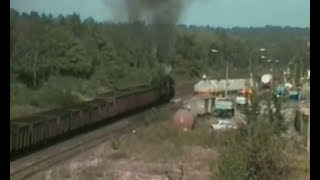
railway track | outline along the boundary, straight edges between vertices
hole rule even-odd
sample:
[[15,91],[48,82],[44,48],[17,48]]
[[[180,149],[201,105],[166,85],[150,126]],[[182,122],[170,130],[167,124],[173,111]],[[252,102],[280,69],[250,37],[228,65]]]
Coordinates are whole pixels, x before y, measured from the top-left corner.
[[32,176],[41,171],[43,171],[55,165],[72,158],[77,155],[102,143],[109,140],[113,137],[126,133],[133,127],[133,123],[129,121],[123,121],[120,123],[114,124],[113,126],[109,127],[107,133],[102,133],[100,132],[98,136],[93,136],[81,141],[77,143],[72,143],[72,145],[66,148],[50,149],[44,152],[40,152],[39,154],[33,155],[30,156],[18,161],[10,163],[10,167],[15,167],[14,171],[10,169],[10,179],[17,180],[26,179]]
[[83,152],[98,146],[103,143],[113,139],[132,132],[132,130],[136,128],[136,123],[147,117],[157,109],[158,112],[162,112],[172,108],[175,109],[175,104],[163,104],[157,106],[138,113],[131,116],[118,121],[110,125],[105,126],[98,129],[79,136],[73,138],[43,150],[39,152],[34,153],[10,163],[10,179],[14,180],[31,179],[35,175],[39,173],[49,169],[54,166],[62,163],[75,157]]
[[[170,109],[175,109],[175,104],[169,104],[165,104],[159,105],[153,108],[149,109],[143,111],[115,122],[114,123],[89,132],[86,134],[81,134],[73,138],[42,150],[16,160],[10,162],[10,179],[17,180],[28,179],[32,179],[32,177],[40,172],[42,172],[73,158],[83,152],[93,148],[103,143],[113,139],[122,135],[130,133],[135,127],[135,122],[139,122],[143,118],[147,117],[152,112],[154,113],[155,108],[159,111]],[[185,94],[189,94],[189,92],[183,92],[176,94],[176,98],[181,98],[185,96]]]

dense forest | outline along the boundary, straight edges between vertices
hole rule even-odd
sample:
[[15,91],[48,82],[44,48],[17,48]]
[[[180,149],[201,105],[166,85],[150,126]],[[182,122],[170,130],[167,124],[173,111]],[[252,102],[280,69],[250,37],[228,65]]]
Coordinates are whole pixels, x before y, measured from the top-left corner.
[[[310,66],[308,43],[310,34],[310,28],[301,28],[269,26],[256,28],[217,28],[206,26],[196,26],[176,25],[171,37],[158,37],[154,30],[154,26],[139,22],[128,24],[123,24],[108,22],[97,22],[92,18],[88,18],[82,21],[79,15],[75,14],[55,17],[45,14],[38,14],[37,12],[21,13],[11,9],[10,14],[10,95],[11,117],[13,117],[71,104],[90,99],[99,94],[107,92],[149,83],[157,81],[161,76],[160,60],[161,56],[155,40],[170,38],[170,47],[165,50],[166,56],[170,61],[172,66],[172,75],[178,83],[185,80],[196,79],[205,72],[211,78],[223,78],[225,64],[228,60],[231,65],[231,77],[247,77],[250,68],[257,76],[269,71],[267,59],[280,61],[274,66],[278,73],[291,64],[296,70],[296,76],[306,73],[306,69]],[[217,49],[218,53],[213,53],[210,49]],[[265,52],[258,51],[261,48],[266,48]],[[259,58],[266,55],[266,59]]]

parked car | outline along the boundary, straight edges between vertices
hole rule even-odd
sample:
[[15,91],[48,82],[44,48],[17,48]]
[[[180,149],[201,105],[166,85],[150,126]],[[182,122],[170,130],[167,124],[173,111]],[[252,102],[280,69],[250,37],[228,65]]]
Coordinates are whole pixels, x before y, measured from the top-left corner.
[[217,98],[215,102],[214,111],[215,116],[218,117],[223,117],[232,118],[234,115],[234,104],[232,100],[227,98]]
[[232,124],[230,121],[225,120],[221,120],[217,123],[219,124],[212,124],[211,126],[213,130],[222,130],[233,129],[237,129],[237,126]]
[[275,89],[274,94],[275,95],[278,97],[286,96],[288,93],[286,88],[284,88],[286,87],[281,85],[279,86]]

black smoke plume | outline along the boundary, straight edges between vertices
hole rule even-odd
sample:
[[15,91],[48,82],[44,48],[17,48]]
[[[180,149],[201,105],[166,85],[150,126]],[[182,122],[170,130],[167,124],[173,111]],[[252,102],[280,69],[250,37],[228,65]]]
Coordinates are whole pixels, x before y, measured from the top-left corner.
[[153,29],[153,34],[154,40],[157,45],[157,56],[160,63],[170,68],[171,68],[171,58],[173,50],[174,45],[175,31],[175,25],[179,20],[182,14],[184,9],[190,4],[192,0],[104,0],[114,16],[115,20],[129,22],[127,23],[144,22],[150,25]]

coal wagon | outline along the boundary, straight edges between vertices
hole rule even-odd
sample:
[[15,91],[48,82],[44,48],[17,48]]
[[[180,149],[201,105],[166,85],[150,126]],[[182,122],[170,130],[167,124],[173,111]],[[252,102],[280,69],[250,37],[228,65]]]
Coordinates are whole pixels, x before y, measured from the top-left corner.
[[18,153],[40,144],[46,144],[46,142],[61,136],[64,136],[100,122],[110,120],[115,117],[124,115],[128,113],[134,112],[140,109],[149,107],[153,105],[169,101],[174,95],[174,83],[171,77],[167,77],[162,81],[155,85],[148,87],[139,87],[132,89],[123,90],[116,93],[111,93],[103,95],[91,101],[73,106],[41,113],[23,118],[12,119],[10,122],[10,155]]

